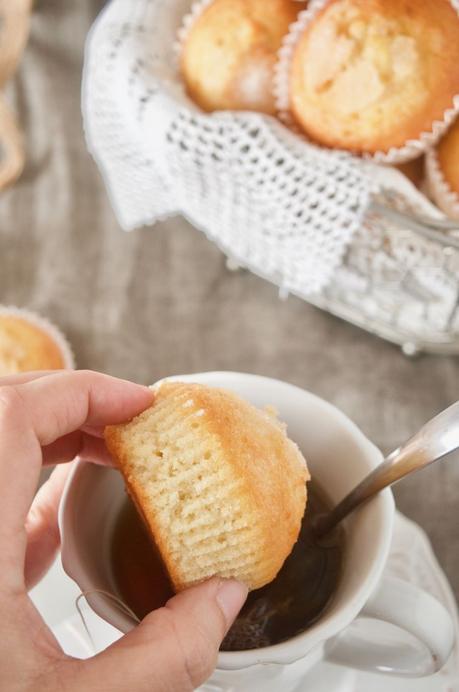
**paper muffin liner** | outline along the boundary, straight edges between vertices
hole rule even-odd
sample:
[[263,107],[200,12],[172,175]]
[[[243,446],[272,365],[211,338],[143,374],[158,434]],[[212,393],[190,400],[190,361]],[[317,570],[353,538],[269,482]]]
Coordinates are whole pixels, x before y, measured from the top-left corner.
[[430,148],[426,154],[426,161],[425,166],[426,174],[427,192],[440,209],[452,218],[459,220],[459,194],[452,190],[445,178],[440,165],[437,148]]
[[[319,13],[331,0],[311,0],[307,8],[300,13],[296,22],[291,25],[290,31],[286,36],[278,53],[278,61],[275,68],[274,81],[274,95],[279,119],[296,132],[318,146],[323,146],[313,140],[308,138],[306,134],[296,122],[290,111],[289,84],[289,79],[293,57],[296,46],[304,31]],[[368,153],[361,154],[362,158],[371,160],[377,163],[392,164],[402,163],[419,156],[430,148],[438,141],[454,120],[459,112],[459,92],[453,99],[451,107],[445,110],[442,120],[433,121],[431,130],[427,132],[422,132],[417,139],[406,141],[402,147],[392,147],[387,151],[378,151],[372,154]],[[451,5],[459,16],[459,0],[449,0]]]
[[0,305],[0,316],[12,316],[21,318],[45,332],[57,345],[63,358],[64,364],[64,369],[75,369],[75,359],[73,351],[68,341],[59,328],[47,319],[40,315],[30,310],[14,306]]

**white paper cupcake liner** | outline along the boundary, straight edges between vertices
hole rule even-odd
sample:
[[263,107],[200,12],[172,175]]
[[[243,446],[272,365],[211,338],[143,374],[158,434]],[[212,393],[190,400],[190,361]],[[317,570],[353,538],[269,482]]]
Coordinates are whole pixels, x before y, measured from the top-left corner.
[[453,191],[446,180],[441,169],[437,151],[436,148],[430,148],[426,154],[426,172],[427,192],[440,209],[446,213],[450,217],[459,220],[459,194]]
[[43,331],[55,342],[59,349],[63,358],[65,369],[75,369],[75,359],[73,351],[68,341],[60,329],[48,320],[40,315],[27,309],[12,306],[0,305],[0,316],[12,316],[22,318]]
[[[275,69],[274,82],[274,92],[278,116],[285,124],[308,140],[307,136],[296,123],[290,111],[289,78],[294,51],[301,36],[306,28],[330,0],[312,0],[307,8],[299,14],[297,21],[291,26],[290,31],[284,40],[278,54],[278,61]],[[372,154],[366,153],[361,156],[377,163],[392,164],[402,163],[417,157],[425,152],[437,142],[455,119],[459,112],[459,92],[453,99],[452,106],[445,111],[442,121],[433,121],[431,131],[421,133],[417,139],[407,141],[402,147],[393,147],[386,151],[379,151]],[[459,16],[459,0],[450,0],[450,4]]]

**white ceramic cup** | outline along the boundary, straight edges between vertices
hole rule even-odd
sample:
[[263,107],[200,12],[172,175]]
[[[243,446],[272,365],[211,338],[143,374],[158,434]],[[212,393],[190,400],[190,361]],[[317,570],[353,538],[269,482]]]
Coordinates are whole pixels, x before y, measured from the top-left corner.
[[[381,578],[391,543],[394,515],[394,504],[391,492],[386,489],[345,521],[345,555],[343,572],[333,600],[316,623],[300,634],[283,643],[256,650],[220,653],[216,671],[203,689],[245,692],[293,691],[301,681],[307,690],[308,675],[314,676],[314,666],[326,659],[347,667],[408,676],[425,676],[440,669],[448,657],[454,642],[453,623],[447,611],[436,599],[402,580]],[[257,406],[274,405],[287,425],[289,436],[299,445],[307,460],[312,477],[326,492],[332,503],[337,502],[382,459],[381,453],[352,422],[333,406],[308,392],[284,382],[248,374],[218,372],[189,375],[175,378],[231,389]],[[65,571],[75,580],[83,592],[99,589],[117,594],[108,556],[111,530],[124,497],[123,481],[115,470],[78,462],[68,482],[60,507],[60,526],[62,537],[62,558]],[[87,599],[94,611],[122,632],[128,632],[136,622],[119,610],[111,600],[93,592]]]

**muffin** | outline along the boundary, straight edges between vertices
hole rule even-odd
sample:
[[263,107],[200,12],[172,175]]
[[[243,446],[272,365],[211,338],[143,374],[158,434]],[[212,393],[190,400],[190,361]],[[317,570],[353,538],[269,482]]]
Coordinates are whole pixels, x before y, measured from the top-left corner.
[[0,55],[0,86],[3,86],[12,77],[18,66],[26,44],[29,32],[30,21],[30,17],[32,9],[32,0],[9,0],[0,2],[0,22],[1,32]]
[[[325,146],[352,150],[359,153],[373,154],[403,147],[409,141],[418,140],[423,133],[430,133],[454,105],[454,98],[459,92],[459,18],[448,0],[328,0],[299,33],[288,60],[288,109],[296,122],[310,138]],[[412,153],[412,157],[419,156],[419,146]]]
[[306,3],[295,0],[214,0],[197,15],[184,37],[181,58],[181,70],[189,95],[204,111],[225,110],[252,110],[274,115],[276,109],[272,89],[273,68],[276,62],[276,55],[284,36],[302,8]]
[[69,347],[58,330],[46,321],[28,312],[7,308],[0,308],[0,377],[23,372],[41,370],[53,370],[73,367],[73,357]]
[[[0,29],[1,33],[0,52],[0,87],[4,87],[6,82],[11,78],[17,68],[28,37],[32,0],[16,0],[12,2],[0,2]],[[0,97],[0,190],[13,182],[20,176],[23,169],[25,156],[24,152],[23,137],[14,116],[1,96]]]
[[427,156],[427,175],[429,191],[437,205],[446,213],[454,218],[459,219],[459,123],[457,119],[453,125],[434,150],[430,151]]
[[18,125],[15,117],[1,96],[0,98],[0,190],[16,181],[22,172],[25,160],[23,137]]
[[179,590],[215,575],[239,579],[251,589],[259,588],[274,579],[297,539],[306,504],[306,482],[309,477],[305,461],[296,445],[286,437],[285,428],[270,412],[259,410],[229,391],[196,384],[165,382],[157,389],[154,404],[130,422],[106,428],[105,437],[107,445],[124,477],[128,491],[137,507],[162,557],[174,589]]

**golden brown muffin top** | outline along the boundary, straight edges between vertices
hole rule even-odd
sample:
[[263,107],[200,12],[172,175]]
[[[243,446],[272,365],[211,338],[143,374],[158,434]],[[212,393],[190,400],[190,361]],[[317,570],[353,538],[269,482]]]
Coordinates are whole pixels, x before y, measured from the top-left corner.
[[276,54],[289,27],[306,3],[293,0],[215,0],[197,17],[184,42],[182,57],[182,71],[190,95],[204,110],[243,109],[261,111],[274,114],[275,108],[272,87],[273,68],[276,60]]
[[328,146],[348,148],[363,152],[387,151],[390,147],[400,147],[408,140],[418,138],[421,133],[430,131],[434,121],[443,119],[444,111],[453,106],[453,97],[459,93],[459,20],[455,11],[447,0],[330,0],[306,28],[294,50],[290,79],[290,107],[295,118],[311,137]]
[[440,142],[437,149],[440,168],[446,181],[450,187],[455,193],[459,194],[459,120],[456,120],[454,124]]
[[48,333],[25,318],[13,315],[0,315],[0,376],[29,371],[61,369],[65,367],[64,357],[58,345]]

